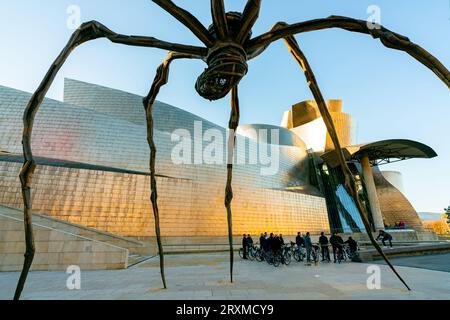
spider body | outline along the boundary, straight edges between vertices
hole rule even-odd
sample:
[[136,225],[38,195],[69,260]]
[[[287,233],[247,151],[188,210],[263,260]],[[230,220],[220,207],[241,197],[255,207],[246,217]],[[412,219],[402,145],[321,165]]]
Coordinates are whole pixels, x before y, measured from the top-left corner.
[[[232,88],[238,85],[240,81],[248,72],[247,55],[246,51],[243,46],[238,43],[237,39],[242,21],[242,14],[237,12],[226,12],[227,32],[223,40],[219,37],[217,27],[214,23],[209,27],[208,31],[212,37],[216,40],[213,47],[209,49],[206,59],[207,67],[203,73],[199,76],[195,87],[200,96],[209,100],[217,100],[223,98],[230,92]],[[251,39],[251,31],[250,30],[245,40]]]
[[202,47],[173,43],[146,36],[130,36],[115,33],[97,21],[93,21],[82,24],[74,33],[52,65],[30,100],[24,112],[24,127],[22,140],[24,155],[24,164],[20,174],[24,207],[25,235],[26,249],[24,263],[15,293],[14,298],[19,299],[35,254],[32,214],[31,180],[36,166],[31,147],[31,138],[34,119],[44,98],[57,74],[73,50],[83,43],[101,38],[107,38],[112,42],[126,45],[164,49],[171,52],[159,67],[148,95],[144,100],[147,123],[147,138],[150,150],[151,200],[155,223],[155,231],[160,259],[160,268],[162,281],[165,289],[166,285],[164,273],[164,254],[160,229],[156,176],[156,146],[153,139],[153,123],[152,108],[161,87],[168,82],[170,64],[176,59],[202,59],[208,66],[198,78],[195,87],[198,93],[206,99],[215,100],[222,98],[231,92],[231,113],[229,128],[234,134],[230,134],[228,155],[231,160],[227,166],[227,180],[225,194],[225,206],[227,211],[228,231],[230,250],[230,275],[233,282],[233,235],[231,205],[233,197],[232,182],[232,163],[236,132],[239,122],[238,84],[248,71],[247,61],[258,56],[273,42],[281,39],[285,41],[291,54],[304,72],[309,87],[317,103],[327,129],[335,147],[340,166],[345,178],[345,186],[358,208],[372,244],[405,286],[409,288],[386,257],[370,231],[372,227],[367,218],[368,214],[361,201],[355,179],[347,165],[331,116],[312,69],[293,35],[301,33],[334,28],[365,34],[381,40],[382,44],[389,48],[404,51],[431,70],[450,88],[450,72],[438,59],[422,48],[408,39],[381,26],[374,28],[367,21],[338,16],[312,20],[291,24],[278,21],[268,33],[252,38],[251,30],[258,18],[262,0],[248,0],[242,13],[226,12],[224,0],[211,0],[212,25],[207,29],[189,12],[179,7],[170,0],[151,0],[188,28],[205,45]]
[[248,70],[247,55],[242,46],[232,43],[218,42],[210,51],[206,59],[206,62],[208,66],[205,70],[199,77],[196,84],[196,89],[200,96],[209,100],[217,100],[223,98],[230,92],[233,87],[237,86],[242,78],[246,75]]

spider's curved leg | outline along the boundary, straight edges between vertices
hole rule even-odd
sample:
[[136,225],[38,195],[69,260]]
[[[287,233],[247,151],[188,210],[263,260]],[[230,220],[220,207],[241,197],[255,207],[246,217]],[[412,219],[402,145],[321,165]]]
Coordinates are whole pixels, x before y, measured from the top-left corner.
[[371,35],[374,39],[379,39],[386,47],[406,52],[432,71],[450,88],[450,72],[439,60],[427,51],[418,45],[412,42],[406,37],[391,31],[383,26],[379,26],[370,27],[367,21],[338,16],[329,16],[331,17],[321,19],[311,20],[294,24],[286,25],[280,28],[273,29],[270,31],[247,42],[245,47],[250,57],[274,41],[288,37],[296,34],[313,31],[334,28],[339,28],[349,31]]
[[155,231],[160,259],[160,271],[164,289],[167,289],[164,268],[164,254],[161,237],[160,226],[160,221],[159,210],[157,202],[158,194],[157,195],[156,171],[155,167],[156,163],[156,146],[154,141],[153,118],[152,112],[154,103],[161,87],[167,84],[168,80],[171,62],[177,59],[201,59],[202,57],[190,54],[186,54],[170,52],[162,64],[158,67],[157,72],[149,93],[143,101],[146,112],[147,126],[147,138],[150,149],[150,161],[151,183],[151,199],[155,222]]
[[248,38],[252,28],[257,20],[259,16],[261,5],[262,0],[248,0],[242,16],[242,21],[241,28],[236,38],[236,43],[243,44]]
[[230,274],[231,282],[233,282],[233,267],[234,261],[233,240],[232,217],[231,205],[233,197],[232,182],[232,178],[234,158],[234,151],[236,140],[236,132],[239,125],[240,115],[240,111],[238,95],[238,88],[236,85],[231,91],[231,112],[229,124],[229,129],[230,129],[228,142],[227,163],[227,179],[225,201],[225,206],[227,210],[228,232],[229,239],[230,261]]
[[179,7],[174,3],[170,0],[151,0],[158,5],[174,17],[192,31],[197,37],[200,40],[208,47],[212,47],[216,41],[209,32],[202,24],[197,18],[187,11]]
[[113,42],[133,46],[152,47],[177,51],[184,53],[200,55],[202,56],[207,54],[207,49],[205,48],[184,45],[162,41],[152,37],[130,36],[118,34],[96,21],[91,21],[83,24],[74,32],[67,44],[53,63],[39,86],[30,99],[24,112],[23,121],[24,126],[22,139],[24,159],[24,164],[20,173],[20,177],[24,207],[24,221],[26,248],[24,264],[20,276],[14,295],[15,300],[20,299],[35,253],[35,248],[32,222],[31,179],[36,167],[36,163],[33,157],[31,145],[31,138],[35,116],[46,94],[58,72],[73,50],[80,45],[86,42],[100,38],[107,38]]
[[222,40],[226,40],[228,36],[229,32],[228,27],[224,2],[224,0],[211,0],[211,9],[212,13],[213,23],[217,31],[218,36]]
[[329,112],[324,98],[322,94],[311,67],[303,52],[301,50],[297,42],[293,36],[289,36],[284,39],[292,55],[304,71],[310,89],[316,101],[322,117],[327,128],[329,134],[333,142],[340,166],[345,178],[345,186],[347,190],[352,197],[357,207],[371,242],[376,249],[403,284],[405,285],[408,290],[412,290],[409,287],[390,262],[373,236],[367,214],[366,209],[361,202],[358,194],[356,182],[354,177],[348,166],[341,148],[338,136],[331,116]]

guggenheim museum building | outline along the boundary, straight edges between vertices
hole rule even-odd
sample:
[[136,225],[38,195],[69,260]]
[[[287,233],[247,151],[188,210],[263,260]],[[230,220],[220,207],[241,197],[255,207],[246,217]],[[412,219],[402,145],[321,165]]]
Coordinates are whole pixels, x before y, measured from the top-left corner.
[[[33,151],[38,164],[32,183],[33,208],[36,213],[120,236],[141,239],[154,236],[154,223],[150,200],[149,151],[142,97],[117,90],[69,79],[65,79],[64,102],[46,99],[36,118],[32,142]],[[293,235],[300,231],[315,234],[322,232],[358,233],[366,232],[354,203],[342,184],[343,178],[338,168],[333,147],[315,102],[305,101],[293,106],[281,116],[281,126],[258,124],[241,125],[239,129],[234,175],[233,225],[235,237],[244,233],[257,234],[265,231]],[[202,242],[211,239],[226,239],[227,221],[224,200],[226,177],[226,129],[179,108],[157,101],[154,109],[157,152],[157,176],[162,234],[166,243],[193,241]],[[431,158],[437,155],[431,148],[416,141],[396,139],[355,145],[355,123],[351,116],[343,112],[342,100],[329,100],[328,106],[338,131],[345,156],[358,182],[361,196],[369,214],[373,232],[403,220],[410,229],[420,232],[424,229],[417,213],[404,194],[399,172],[380,171],[380,165],[388,162],[413,158]],[[19,209],[23,207],[19,175],[23,160],[21,141],[23,112],[31,94],[0,86],[0,206]]]

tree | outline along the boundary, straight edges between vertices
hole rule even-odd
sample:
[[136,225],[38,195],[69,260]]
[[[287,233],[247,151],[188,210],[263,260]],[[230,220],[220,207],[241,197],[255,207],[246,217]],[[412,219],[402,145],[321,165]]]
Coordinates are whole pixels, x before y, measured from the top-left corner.
[[444,207],[445,214],[444,212],[444,216],[443,218],[447,220],[447,224],[450,224],[450,206],[447,206],[449,207],[445,209]]

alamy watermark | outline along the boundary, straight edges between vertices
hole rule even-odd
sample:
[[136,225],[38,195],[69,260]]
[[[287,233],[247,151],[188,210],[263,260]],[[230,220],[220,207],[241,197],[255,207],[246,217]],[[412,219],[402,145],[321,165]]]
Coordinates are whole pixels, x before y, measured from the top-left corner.
[[70,275],[67,279],[66,284],[67,289],[70,290],[81,290],[81,268],[76,265],[72,265],[67,268],[66,273]]
[[381,9],[379,6],[375,5],[370,5],[367,9],[367,14],[369,14],[369,16],[367,20],[367,27],[371,30],[377,29],[381,29]]
[[367,279],[366,284],[368,289],[371,290],[380,290],[381,288],[381,269],[379,266],[375,265],[372,265],[368,266],[366,273],[370,275]]
[[[186,129],[178,129],[173,132],[171,136],[171,141],[177,144],[172,148],[171,157],[172,163],[176,165],[223,165],[227,164],[248,165],[258,165],[260,168],[260,174],[264,176],[269,176],[277,174],[279,170],[280,155],[279,136],[279,129],[252,129],[246,130],[246,137],[237,134],[232,130],[225,132],[216,128],[212,128],[204,131],[202,121],[195,121],[193,135]],[[233,137],[235,137],[235,149],[232,148],[233,144]]]
[[66,23],[68,29],[71,30],[75,30],[79,28],[81,24],[81,10],[80,6],[76,5],[70,5],[69,7],[68,5],[66,12],[68,16]]

